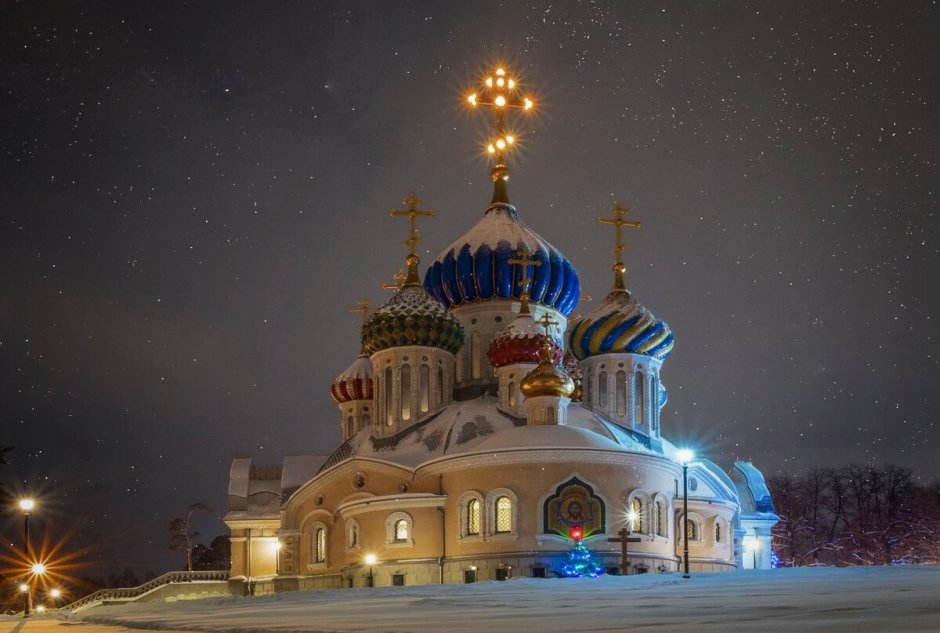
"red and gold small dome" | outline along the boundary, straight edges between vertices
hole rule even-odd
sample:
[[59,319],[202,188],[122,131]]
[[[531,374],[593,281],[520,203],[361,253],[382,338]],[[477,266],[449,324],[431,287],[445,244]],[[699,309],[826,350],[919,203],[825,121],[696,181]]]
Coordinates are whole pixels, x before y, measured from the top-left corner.
[[341,404],[354,400],[364,400],[373,398],[373,372],[370,360],[365,356],[361,356],[334,380],[331,386],[331,395],[336,403]]
[[[487,355],[492,365],[496,368],[520,363],[536,364],[540,363],[540,353],[542,345],[542,331],[540,327],[534,320],[531,314],[522,313],[508,326],[495,337],[487,351]],[[553,363],[560,363],[563,355],[563,350],[554,340],[550,340],[549,344]]]

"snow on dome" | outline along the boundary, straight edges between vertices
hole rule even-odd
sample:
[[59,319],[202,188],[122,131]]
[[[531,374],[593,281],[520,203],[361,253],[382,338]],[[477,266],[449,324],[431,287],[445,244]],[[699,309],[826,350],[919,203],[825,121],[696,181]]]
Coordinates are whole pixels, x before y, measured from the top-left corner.
[[455,355],[462,345],[464,336],[462,326],[454,317],[446,313],[443,307],[420,285],[405,285],[384,305],[375,311],[362,327],[362,341],[364,349],[370,354],[393,347],[406,346],[423,346],[441,348]]
[[[541,327],[535,322],[531,314],[525,313],[518,315],[511,324],[497,334],[488,348],[487,355],[492,365],[497,368],[512,364],[526,363],[535,364],[540,362],[541,339],[543,335]],[[560,364],[563,354],[563,349],[551,338],[549,342],[553,361]]]
[[579,300],[579,282],[574,268],[562,253],[533,231],[520,219],[514,207],[504,203],[496,203],[491,205],[478,223],[441,253],[429,267],[423,285],[446,308],[464,303],[494,299],[521,298],[522,269],[508,263],[519,250],[527,250],[540,265],[534,266],[532,282],[529,291],[531,301],[557,309],[567,317]]
[[646,308],[637,302],[628,291],[613,290],[597,308],[573,324],[569,331],[568,347],[578,359],[583,360],[587,357],[610,353],[637,353],[663,360],[672,352],[674,339],[670,329],[665,322],[658,319]]
[[353,400],[363,400],[372,398],[373,390],[373,375],[372,364],[365,355],[359,357],[344,371],[334,380],[331,386],[331,395],[335,402],[341,404]]
[[623,452],[623,447],[616,442],[586,429],[562,425],[528,425],[509,429],[475,446],[475,452],[488,452],[530,449],[555,448],[579,448],[609,450]]

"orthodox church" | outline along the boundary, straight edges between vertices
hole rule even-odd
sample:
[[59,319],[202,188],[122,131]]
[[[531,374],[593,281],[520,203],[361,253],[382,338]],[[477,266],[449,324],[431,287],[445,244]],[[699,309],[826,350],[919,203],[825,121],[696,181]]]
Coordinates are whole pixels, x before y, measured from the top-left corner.
[[663,435],[660,415],[668,396],[660,374],[675,342],[669,326],[638,301],[624,284],[622,229],[639,227],[619,204],[600,223],[616,228],[612,290],[595,310],[573,318],[580,291],[577,272],[564,254],[526,225],[516,207],[509,202],[505,156],[515,141],[505,127],[508,113],[533,107],[507,72],[499,68],[467,102],[496,112],[496,134],[492,145],[494,194],[476,224],[439,254],[420,280],[416,220],[433,216],[412,193],[392,215],[409,219],[407,273],[390,300],[370,314],[364,303],[360,356],[332,382],[331,393],[338,407],[343,442],[331,455],[286,457],[279,466],[263,466],[239,457],[231,465],[226,522],[231,531],[233,579],[268,582],[273,590],[470,582],[519,576],[549,577],[557,575],[576,540],[583,544],[607,573],[732,570],[771,567],[770,530],[777,520],[763,476],[751,463],[738,461],[727,469],[674,445]]

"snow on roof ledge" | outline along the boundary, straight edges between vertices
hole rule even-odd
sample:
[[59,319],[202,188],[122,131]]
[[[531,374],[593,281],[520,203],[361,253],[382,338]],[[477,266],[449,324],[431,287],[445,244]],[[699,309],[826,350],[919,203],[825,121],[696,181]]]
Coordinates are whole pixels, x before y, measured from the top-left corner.
[[481,452],[528,449],[536,450],[542,448],[578,448],[624,452],[624,447],[594,432],[579,428],[560,425],[528,425],[505,430],[475,446],[473,452]]

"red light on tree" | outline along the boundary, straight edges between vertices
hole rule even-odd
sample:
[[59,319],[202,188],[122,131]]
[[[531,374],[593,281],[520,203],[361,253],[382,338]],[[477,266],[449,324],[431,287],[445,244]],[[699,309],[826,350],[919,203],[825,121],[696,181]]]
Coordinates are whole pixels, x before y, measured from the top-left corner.
[[572,540],[577,541],[582,540],[583,536],[583,529],[579,526],[574,526],[569,529],[569,535]]

